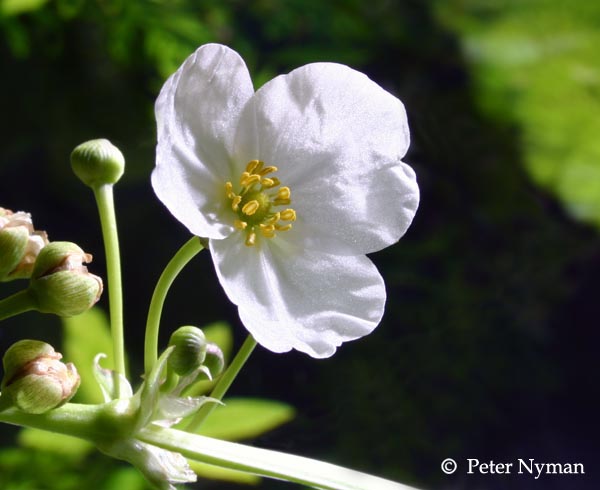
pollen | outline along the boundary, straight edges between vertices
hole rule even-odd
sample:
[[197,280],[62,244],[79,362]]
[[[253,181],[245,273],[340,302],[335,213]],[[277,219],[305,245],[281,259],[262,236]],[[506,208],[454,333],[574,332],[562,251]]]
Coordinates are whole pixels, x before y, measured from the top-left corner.
[[234,228],[245,233],[244,243],[248,246],[255,246],[261,237],[270,239],[275,237],[278,232],[284,232],[292,229],[292,222],[296,221],[296,212],[290,208],[280,210],[274,209],[281,206],[288,206],[291,202],[291,191],[289,187],[282,186],[278,178],[271,175],[279,169],[275,166],[265,166],[261,160],[250,160],[240,176],[237,192],[232,182],[225,182],[225,192],[232,210],[236,216],[233,222]]

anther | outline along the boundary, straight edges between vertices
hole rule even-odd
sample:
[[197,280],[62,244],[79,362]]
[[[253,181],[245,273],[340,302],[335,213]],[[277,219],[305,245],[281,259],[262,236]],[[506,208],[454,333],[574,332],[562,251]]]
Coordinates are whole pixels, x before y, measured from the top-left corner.
[[247,164],[246,168],[246,172],[250,173],[249,174],[253,173],[256,169],[262,166],[263,162],[258,160],[252,160]]
[[237,212],[239,207],[240,201],[241,203],[242,198],[241,196],[235,195],[232,199],[232,210]]
[[258,201],[257,200],[253,200],[248,202],[242,207],[242,213],[249,216],[253,215],[259,209],[260,205]]
[[239,230],[245,230],[248,224],[244,221],[237,219],[234,222],[234,227]]
[[248,233],[246,237],[245,244],[247,246],[251,246],[255,245],[256,241],[256,234],[253,230],[252,232]]
[[255,184],[259,183],[261,181],[261,177],[260,176],[256,174],[252,174],[252,175],[243,176],[240,180],[240,184],[244,187],[250,187]]
[[275,224],[274,227],[277,231],[287,231],[291,229],[293,224],[289,223],[285,225],[281,225]]
[[276,197],[276,199],[285,200],[290,199],[291,195],[291,191],[290,191],[289,187],[281,187],[278,191]]
[[280,213],[278,212],[276,212],[267,217],[264,222],[267,225],[276,223],[280,218]]
[[275,166],[267,166],[260,170],[258,173],[262,176],[266,175],[270,173],[276,172],[279,169]]
[[260,228],[261,233],[264,237],[271,238],[275,236],[275,229],[276,225],[269,224],[271,225],[260,224],[259,228]]
[[296,221],[296,214],[294,210],[292,209],[286,209],[280,213],[280,218],[285,221]]

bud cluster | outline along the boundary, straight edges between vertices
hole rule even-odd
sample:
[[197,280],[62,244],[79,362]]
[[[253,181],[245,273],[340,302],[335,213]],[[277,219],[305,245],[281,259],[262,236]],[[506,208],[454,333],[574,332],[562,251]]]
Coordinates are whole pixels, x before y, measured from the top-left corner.
[[6,352],[3,358],[4,375],[1,386],[3,400],[25,412],[35,414],[43,413],[55,408],[67,402],[76,392],[80,382],[80,378],[75,367],[72,363],[65,364],[60,361],[62,355],[54,350],[52,346],[44,342],[33,340],[21,340],[10,347]]
[[22,211],[16,212],[0,207],[0,282],[18,279],[31,279],[28,291],[34,302],[33,308],[45,313],[51,313],[66,317],[80,314],[94,305],[101,295],[103,288],[102,279],[89,273],[85,264],[93,259],[74,243],[66,242],[49,242],[46,232],[35,230],[30,214]]

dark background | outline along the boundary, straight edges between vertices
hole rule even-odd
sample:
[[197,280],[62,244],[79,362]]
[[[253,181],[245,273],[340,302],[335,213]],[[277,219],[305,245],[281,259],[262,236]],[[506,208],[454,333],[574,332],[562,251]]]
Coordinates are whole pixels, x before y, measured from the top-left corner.
[[[258,86],[275,75],[312,61],[337,61],[359,69],[405,102],[413,139],[406,159],[416,170],[422,193],[421,205],[411,229],[397,245],[372,256],[386,280],[388,299],[384,320],[371,336],[345,345],[330,359],[317,361],[296,352],[278,356],[259,347],[233,387],[232,394],[280,399],[297,407],[296,420],[254,442],[258,445],[323,459],[428,489],[598,489],[598,381],[600,241],[593,217],[573,214],[567,198],[539,180],[528,165],[532,150],[525,119],[507,103],[502,114],[485,108],[478,68],[464,51],[465,19],[486,23],[515,8],[515,2],[452,2],[455,23],[440,20],[440,1],[328,1],[84,1],[36,2],[4,13],[0,25],[0,206],[31,212],[38,227],[47,230],[52,240],[71,240],[96,256],[90,270],[105,277],[101,237],[92,194],[71,174],[68,157],[73,147],[85,140],[104,136],[120,147],[127,159],[127,173],[115,189],[123,261],[128,351],[135,370],[141,371],[141,340],[149,298],[163,266],[189,235],[154,196],[149,183],[155,142],[153,102],[164,80],[200,43],[222,42],[241,52]],[[207,253],[182,273],[168,299],[165,314],[171,326],[225,319],[234,326],[237,346],[244,338],[243,326],[218,284]],[[465,474],[465,458],[506,462],[534,458],[539,462],[584,463],[586,475],[534,477]],[[6,322],[0,337],[2,349],[26,335],[59,341],[58,320],[30,313]],[[88,472],[96,478],[112,464],[107,459],[90,457],[72,485],[55,475],[29,486],[11,480],[2,489],[101,488],[84,482]],[[442,474],[439,463],[449,456],[459,461],[459,471],[452,477]],[[38,454],[26,464],[39,464],[48,475],[51,457]],[[265,481],[260,488],[283,489],[293,485]],[[0,437],[10,446],[15,431],[3,428]],[[197,488],[238,488],[204,481]],[[561,3],[544,1],[540,13]],[[17,286],[7,283],[2,292],[7,294]]]

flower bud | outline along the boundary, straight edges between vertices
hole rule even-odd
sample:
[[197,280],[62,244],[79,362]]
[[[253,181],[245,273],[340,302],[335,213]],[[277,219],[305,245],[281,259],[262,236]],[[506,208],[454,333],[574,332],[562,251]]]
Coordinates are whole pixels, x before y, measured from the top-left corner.
[[8,397],[12,403],[24,412],[35,414],[43,413],[55,408],[67,402],[76,392],[80,382],[80,378],[75,367],[72,363],[65,364],[60,361],[62,355],[54,350],[52,346],[44,342],[33,340],[21,340],[10,347],[6,352],[3,358],[3,363],[5,374],[1,384],[2,392],[2,398]]
[[14,212],[0,207],[0,281],[6,281],[30,277],[36,258],[43,247],[49,243],[45,232],[34,230],[30,213],[20,212]]
[[120,150],[107,139],[97,139],[88,141],[77,146],[73,151],[71,155],[71,163],[72,169],[78,178],[85,184],[93,188],[106,184],[114,184],[120,179],[124,172],[125,160]]
[[211,343],[207,343],[206,355],[204,365],[209,371],[213,379],[220,375],[224,368],[225,364],[224,357],[223,353],[217,344]]
[[168,367],[181,376],[185,376],[191,373],[202,365],[205,359],[207,342],[201,329],[193,326],[184,326],[177,329],[171,336],[169,342],[169,346],[176,346],[168,360]]
[[37,303],[37,309],[41,312],[54,314],[65,317],[74,316],[84,312],[93,306],[99,299],[103,289],[103,284],[101,278],[89,273],[84,264],[92,261],[92,256],[83,252],[81,248],[71,242],[52,242],[41,251],[35,264],[29,288],[30,293]]

